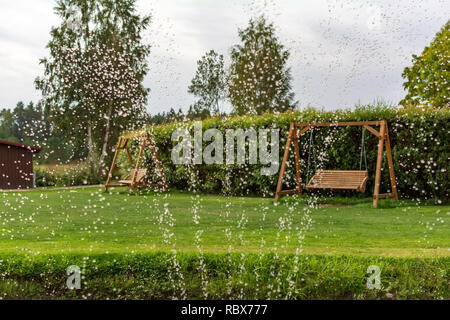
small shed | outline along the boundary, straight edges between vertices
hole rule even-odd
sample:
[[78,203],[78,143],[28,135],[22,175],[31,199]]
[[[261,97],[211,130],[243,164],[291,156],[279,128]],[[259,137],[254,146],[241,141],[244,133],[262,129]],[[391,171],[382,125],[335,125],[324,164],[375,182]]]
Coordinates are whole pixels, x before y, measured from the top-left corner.
[[40,152],[42,149],[39,147],[26,145],[19,143],[11,142],[0,140],[0,189],[19,189],[34,188],[34,182],[33,159],[33,154]]

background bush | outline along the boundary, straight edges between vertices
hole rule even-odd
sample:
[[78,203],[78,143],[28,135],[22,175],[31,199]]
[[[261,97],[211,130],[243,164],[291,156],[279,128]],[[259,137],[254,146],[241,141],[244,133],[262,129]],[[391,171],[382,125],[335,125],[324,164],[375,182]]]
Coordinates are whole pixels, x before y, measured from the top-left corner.
[[[223,132],[225,141],[225,129],[253,128],[257,131],[261,128],[280,128],[280,165],[284,150],[290,122],[387,120],[393,153],[394,167],[400,197],[419,199],[434,199],[438,202],[449,201],[449,180],[448,163],[450,156],[449,129],[450,112],[448,108],[440,109],[429,107],[394,108],[380,103],[375,105],[358,106],[353,110],[324,111],[310,108],[303,111],[289,112],[276,115],[266,114],[259,116],[245,116],[207,119],[202,122],[202,130],[217,128]],[[198,191],[212,193],[226,193],[239,195],[258,194],[271,197],[275,192],[278,174],[271,176],[262,176],[260,172],[261,164],[249,165],[208,165],[204,164],[192,166],[174,164],[171,159],[171,151],[176,142],[171,142],[171,134],[178,127],[187,127],[193,137],[193,121],[165,124],[148,128],[155,138],[170,188],[185,189],[194,188]],[[318,166],[327,169],[336,169],[359,170],[362,127],[315,128],[313,139],[310,170],[306,171],[309,147],[310,131],[300,138],[300,152],[303,183],[308,180]],[[366,190],[366,196],[372,195],[373,189],[376,163],[378,139],[373,135],[365,131],[369,178]],[[293,188],[295,180],[294,156],[292,151],[284,181],[286,188]],[[390,189],[387,162],[384,154],[381,192],[386,192]],[[124,152],[118,160],[124,174],[130,168]],[[155,165],[149,148],[144,158],[149,168],[154,169]],[[318,162],[318,156],[321,152],[325,159]],[[192,183],[192,176],[196,177],[196,183]],[[135,155],[137,149],[134,144]]]
[[36,187],[59,186],[71,186],[90,185],[99,184],[103,183],[103,179],[95,175],[92,175],[87,167],[74,166],[74,167],[70,169],[63,172],[58,172],[40,169],[35,170],[36,182]]

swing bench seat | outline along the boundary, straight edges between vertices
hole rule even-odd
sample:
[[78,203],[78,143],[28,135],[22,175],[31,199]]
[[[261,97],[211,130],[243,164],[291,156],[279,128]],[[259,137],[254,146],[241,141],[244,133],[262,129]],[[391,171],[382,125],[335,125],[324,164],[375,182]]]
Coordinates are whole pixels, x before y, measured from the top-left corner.
[[306,186],[307,190],[325,189],[338,190],[354,190],[360,192],[365,192],[366,183],[368,179],[368,171],[332,170],[317,170]]
[[134,174],[136,173],[135,183],[135,187],[141,187],[145,186],[147,177],[147,169],[131,169],[130,173],[123,179],[125,180],[119,180],[119,185],[124,186],[130,186],[132,183],[132,179]]

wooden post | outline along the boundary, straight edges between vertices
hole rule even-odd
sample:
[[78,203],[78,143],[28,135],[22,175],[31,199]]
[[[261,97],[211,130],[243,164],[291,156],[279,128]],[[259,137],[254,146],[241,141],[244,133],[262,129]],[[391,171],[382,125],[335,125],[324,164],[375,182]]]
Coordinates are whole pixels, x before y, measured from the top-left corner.
[[300,196],[302,194],[301,177],[300,164],[300,160],[299,147],[298,142],[299,138],[297,134],[297,129],[295,125],[294,124],[293,136],[293,140],[295,157],[296,173],[297,188],[297,192]]
[[156,164],[157,164],[160,174],[160,176],[163,182],[164,189],[168,190],[168,186],[166,181],[165,176],[161,162],[160,162],[156,148],[156,145],[153,139],[153,137],[149,132],[148,134],[149,138],[149,142],[152,147],[153,152]]
[[390,143],[389,133],[387,123],[385,120],[385,128],[386,126],[385,132],[386,148],[387,158],[389,169],[390,180],[392,191],[392,195],[395,201],[398,201],[398,195],[395,178],[393,161]]
[[311,127],[312,126],[308,125],[302,129],[298,135],[298,137],[299,137],[306,133]]
[[376,169],[375,183],[374,190],[373,201],[373,205],[376,209],[377,208],[379,196],[380,183],[381,179],[381,174],[382,162],[384,145],[385,135],[386,124],[387,123],[383,122],[380,125],[380,134],[378,146],[377,162]]
[[145,144],[145,137],[142,138],[144,139],[141,143],[139,153],[138,155],[134,173],[133,174],[131,178],[130,190],[128,191],[132,192],[134,189],[137,172],[140,166],[141,159]]
[[116,148],[112,163],[110,169],[109,173],[108,174],[107,180],[104,187],[105,191],[109,190],[108,189],[108,186],[110,182],[115,165],[120,149],[122,138],[120,137]]
[[131,168],[133,165],[132,157],[128,148],[128,147],[125,148],[127,155],[130,165]]
[[293,132],[294,130],[294,123],[291,123],[290,126],[289,133],[287,138],[286,145],[283,158],[278,181],[275,198],[274,202],[277,203],[279,199],[281,190],[282,188],[283,178],[286,167],[286,163],[289,155],[289,151]]

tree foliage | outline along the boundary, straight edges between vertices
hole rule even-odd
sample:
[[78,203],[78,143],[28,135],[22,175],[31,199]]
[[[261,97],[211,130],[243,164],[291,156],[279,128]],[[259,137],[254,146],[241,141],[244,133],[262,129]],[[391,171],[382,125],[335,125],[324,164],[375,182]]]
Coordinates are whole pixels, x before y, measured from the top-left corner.
[[183,112],[180,107],[177,113],[173,107],[167,112],[160,112],[156,114],[150,115],[148,116],[146,124],[151,125],[157,125],[165,123],[168,123],[176,121],[182,121],[185,117]]
[[52,118],[56,126],[66,132],[69,138],[82,136],[89,147],[89,158],[93,172],[94,152],[101,154],[97,173],[101,173],[107,151],[111,148],[120,132],[134,128],[139,124],[138,120],[145,118],[145,107],[148,91],[141,83],[148,70],[147,59],[151,47],[142,43],[142,33],[148,26],[151,17],[140,17],[135,11],[135,0],[100,0],[58,0],[55,10],[62,20],[60,26],[52,28],[50,41],[48,45],[50,56],[41,60],[45,69],[43,77],[36,79],[36,87],[42,91],[43,99],[41,103],[51,108]]
[[226,81],[224,66],[224,56],[218,54],[213,50],[209,50],[197,63],[197,70],[195,75],[191,81],[191,84],[188,89],[188,92],[195,95],[198,99],[194,106],[202,106],[202,109],[206,109],[211,113],[218,114],[220,111],[219,102],[225,97]]
[[404,99],[399,103],[402,105],[431,105],[437,107],[448,107],[450,104],[449,90],[450,68],[450,21],[448,21],[436,35],[430,45],[425,48],[420,56],[414,55],[412,60],[413,64],[411,67],[406,67],[402,75],[405,80],[403,87],[407,90],[407,94]]
[[35,108],[34,104],[31,101],[27,106],[20,100],[16,105],[16,107],[12,110],[8,109],[4,109],[0,111],[0,139],[15,142],[19,142],[27,144],[34,144],[28,136],[26,131],[32,126],[33,122],[37,121],[41,116],[41,112]]
[[247,113],[254,114],[261,114],[265,112],[282,112],[295,108],[294,94],[291,90],[291,70],[286,66],[289,56],[289,51],[285,49],[276,36],[273,24],[268,22],[264,16],[255,19],[251,19],[247,28],[238,31],[242,43],[234,46],[231,51],[231,57],[232,61],[230,69],[229,82],[229,97],[235,113],[242,115]]
[[[211,113],[209,109],[204,107],[204,105],[199,102],[197,102],[190,106],[187,112],[186,117],[186,118],[190,120],[199,119],[203,120],[211,117]],[[220,115],[220,113],[216,111],[215,115]]]
[[29,145],[38,145],[44,150],[34,156],[38,159],[39,163],[60,162],[66,162],[79,159],[86,155],[84,146],[78,142],[68,145],[64,143],[64,138],[63,134],[55,129],[50,120],[49,110],[41,107],[40,105],[36,105],[31,102],[26,105],[20,101],[14,109],[4,109],[0,110],[0,140],[22,143]]

